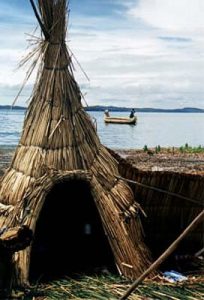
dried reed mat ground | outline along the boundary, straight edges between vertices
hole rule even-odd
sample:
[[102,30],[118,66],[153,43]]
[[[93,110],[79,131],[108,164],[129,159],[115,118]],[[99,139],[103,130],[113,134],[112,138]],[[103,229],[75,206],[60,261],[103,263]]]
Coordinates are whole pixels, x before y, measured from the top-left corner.
[[2,176],[7,168],[8,168],[11,162],[12,157],[14,153],[14,147],[7,148],[3,147],[1,148],[0,149],[0,176]]
[[[182,153],[176,148],[172,149],[163,149],[158,153],[156,153],[154,148],[149,151],[145,153],[143,150],[133,149],[125,150],[117,149],[115,150],[121,157],[126,158],[128,162],[129,162],[138,168],[142,170],[161,171],[170,171],[190,173],[197,173],[204,172],[204,153]],[[14,153],[15,147],[4,148],[3,146],[0,150],[0,176],[2,176],[6,168],[8,168]]]
[[[32,289],[27,291],[27,294],[24,299],[29,300],[36,300],[73,299],[78,300],[82,299],[97,300],[115,300],[119,298],[130,285],[128,281],[112,275],[106,276],[84,276],[77,279],[66,278],[46,284],[33,286]],[[193,277],[183,283],[173,284],[165,282],[161,277],[157,276],[154,281],[145,281],[145,283],[139,286],[135,292],[129,298],[129,300],[149,300],[153,299],[160,300],[199,300],[204,299],[204,278],[199,277],[195,278]]]
[[156,149],[150,149],[147,151],[133,149],[127,150],[115,150],[121,157],[126,158],[128,162],[129,162],[139,169],[147,171],[170,171],[182,173],[199,173],[204,172],[204,152],[193,152],[195,153],[187,152],[182,152],[177,148],[162,149],[158,152],[156,152]]

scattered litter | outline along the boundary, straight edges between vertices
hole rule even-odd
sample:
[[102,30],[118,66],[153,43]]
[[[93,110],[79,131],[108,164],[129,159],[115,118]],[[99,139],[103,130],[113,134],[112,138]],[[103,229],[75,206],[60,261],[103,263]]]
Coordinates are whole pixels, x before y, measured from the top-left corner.
[[176,271],[172,270],[171,271],[167,271],[163,273],[164,277],[164,279],[168,281],[169,282],[174,283],[188,280],[188,277],[184,276],[180,273]]

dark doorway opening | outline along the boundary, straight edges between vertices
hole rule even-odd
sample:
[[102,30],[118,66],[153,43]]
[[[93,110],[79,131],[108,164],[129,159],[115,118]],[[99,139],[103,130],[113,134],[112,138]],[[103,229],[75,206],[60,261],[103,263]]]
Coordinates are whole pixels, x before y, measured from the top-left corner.
[[103,229],[100,217],[90,190],[90,186],[88,182],[80,180],[72,180],[56,184],[47,196],[36,225],[36,230],[31,252],[30,273],[30,280],[35,280],[40,278],[45,281],[48,280],[60,278],[66,275],[71,276],[78,274],[90,274],[99,273],[107,270],[113,272],[115,270],[113,254],[106,236]]

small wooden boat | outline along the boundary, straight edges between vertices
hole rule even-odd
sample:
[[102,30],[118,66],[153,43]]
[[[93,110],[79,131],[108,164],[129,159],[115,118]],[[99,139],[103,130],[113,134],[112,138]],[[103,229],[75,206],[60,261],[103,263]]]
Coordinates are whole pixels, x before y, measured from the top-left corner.
[[137,119],[135,115],[133,118],[123,117],[106,117],[105,115],[104,120],[104,122],[107,123],[124,124],[136,124]]
[[127,117],[113,117],[107,116],[105,113],[104,115],[104,122],[106,123],[121,124],[130,124],[135,125],[137,120],[137,117],[135,116],[131,118]]

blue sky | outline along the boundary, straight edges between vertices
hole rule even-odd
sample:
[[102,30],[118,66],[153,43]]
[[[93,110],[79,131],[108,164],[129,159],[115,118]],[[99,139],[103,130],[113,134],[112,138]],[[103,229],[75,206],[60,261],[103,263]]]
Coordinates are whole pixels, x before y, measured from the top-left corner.
[[[142,107],[149,107],[172,108],[188,106],[204,107],[204,0],[199,0],[70,0],[70,9],[71,9],[67,42],[90,79],[88,82],[75,61],[76,68],[75,76],[89,105],[97,104]],[[11,104],[21,85],[25,76],[26,68],[16,70],[19,62],[29,51],[26,33],[32,33],[37,24],[28,0],[0,0],[0,104]],[[35,77],[34,73],[18,101],[18,105],[24,105],[29,97]]]

